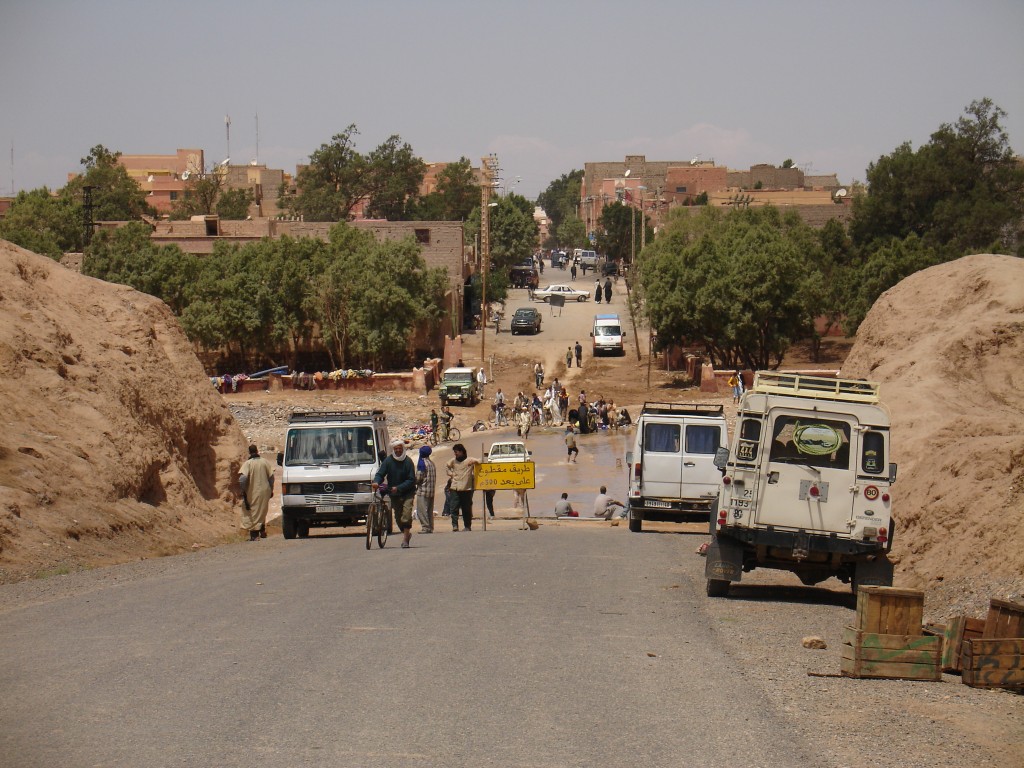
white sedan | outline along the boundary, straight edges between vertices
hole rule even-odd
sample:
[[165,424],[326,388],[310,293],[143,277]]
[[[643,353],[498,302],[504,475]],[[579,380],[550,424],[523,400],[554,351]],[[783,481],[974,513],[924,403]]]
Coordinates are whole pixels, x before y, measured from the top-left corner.
[[589,292],[573,288],[572,286],[561,284],[550,285],[542,289],[535,290],[533,294],[535,299],[546,301],[552,296],[562,296],[567,301],[575,300],[581,302],[588,300],[590,296]]

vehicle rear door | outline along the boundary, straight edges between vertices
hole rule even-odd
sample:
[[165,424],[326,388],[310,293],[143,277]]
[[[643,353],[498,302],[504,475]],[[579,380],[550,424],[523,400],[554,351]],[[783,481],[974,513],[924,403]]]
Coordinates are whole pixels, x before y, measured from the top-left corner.
[[682,441],[683,437],[683,423],[682,419],[672,420],[644,419],[643,423],[642,476],[641,496],[646,497],[673,499],[681,498],[681,490],[683,467]]
[[853,510],[851,462],[855,461],[858,420],[853,415],[781,409],[771,409],[765,424],[766,433],[761,448],[764,453],[763,474],[759,481],[755,523],[789,529],[801,529],[813,532],[849,534]]
[[683,424],[683,435],[680,498],[697,499],[713,497],[717,495],[721,482],[721,474],[714,465],[714,457],[718,448],[726,444],[725,426],[723,421],[701,420],[687,420]]

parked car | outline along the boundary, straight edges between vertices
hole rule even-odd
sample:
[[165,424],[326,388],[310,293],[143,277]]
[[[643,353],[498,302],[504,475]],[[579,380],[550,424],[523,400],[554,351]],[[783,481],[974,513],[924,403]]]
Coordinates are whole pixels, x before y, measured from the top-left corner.
[[602,276],[616,276],[620,274],[618,262],[609,260],[602,265]]
[[562,296],[568,301],[573,300],[581,302],[588,300],[591,294],[587,291],[579,290],[567,285],[550,285],[544,288],[534,291],[534,298],[546,301],[553,295]]
[[534,308],[521,308],[516,310],[512,318],[510,328],[512,334],[523,332],[535,334],[540,332],[542,319],[539,311]]

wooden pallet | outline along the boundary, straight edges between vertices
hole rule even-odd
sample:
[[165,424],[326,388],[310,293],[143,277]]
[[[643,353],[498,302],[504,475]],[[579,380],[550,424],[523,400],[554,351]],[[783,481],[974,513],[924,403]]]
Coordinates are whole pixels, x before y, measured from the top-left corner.
[[1017,638],[1024,637],[1024,605],[1004,600],[992,599],[986,620],[982,638]]
[[962,655],[965,641],[973,639],[981,639],[986,620],[959,615],[951,618],[945,626],[945,630],[943,636],[942,669],[947,672],[958,674],[962,671]]
[[1018,690],[1024,689],[1024,638],[999,638],[995,639],[972,639],[964,642],[962,681],[971,687],[988,688],[1004,688]]
[[900,589],[889,587],[860,587],[857,593],[857,629],[870,633],[888,635],[921,635],[924,604],[924,593],[917,590]]
[[917,634],[906,634],[898,635],[867,632],[851,626],[844,628],[841,652],[841,674],[846,677],[861,678],[883,678],[928,681],[941,681],[941,671],[942,637]]

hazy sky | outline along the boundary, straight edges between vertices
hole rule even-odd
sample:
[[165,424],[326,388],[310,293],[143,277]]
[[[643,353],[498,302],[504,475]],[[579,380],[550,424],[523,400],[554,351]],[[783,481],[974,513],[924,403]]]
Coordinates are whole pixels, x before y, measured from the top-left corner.
[[233,164],[256,158],[258,113],[260,161],[288,172],[352,122],[358,126],[357,149],[365,153],[396,133],[428,162],[497,154],[506,180],[519,192],[533,198],[554,179],[591,161],[615,161],[633,153],[655,160],[711,159],[732,169],[792,159],[811,173],[838,173],[840,181],[864,180],[866,165],[908,140],[917,148],[944,122],[954,123],[972,100],[988,97],[1009,114],[1004,121],[1013,149],[1024,154],[1024,0],[861,0],[790,2],[703,0],[536,1],[382,0],[148,2],[144,0],[0,0],[0,194],[41,186],[60,187],[96,143],[127,154],[172,154],[178,148],[202,148],[209,164],[227,157],[226,114],[231,116],[230,149]]

